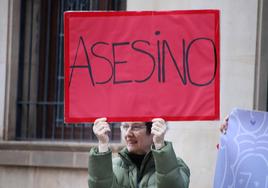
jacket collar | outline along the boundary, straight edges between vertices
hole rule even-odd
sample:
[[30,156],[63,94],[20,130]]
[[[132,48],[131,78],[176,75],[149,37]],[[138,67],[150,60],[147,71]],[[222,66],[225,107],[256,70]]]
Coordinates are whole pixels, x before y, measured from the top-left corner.
[[[149,169],[154,168],[155,164],[154,163],[153,154],[152,156],[152,151],[149,151],[145,156],[142,162],[140,169],[140,171],[146,171],[146,169]],[[124,148],[119,152],[119,156],[124,162],[127,166],[131,166],[135,167],[135,165],[131,160],[129,156],[129,152],[126,147]]]

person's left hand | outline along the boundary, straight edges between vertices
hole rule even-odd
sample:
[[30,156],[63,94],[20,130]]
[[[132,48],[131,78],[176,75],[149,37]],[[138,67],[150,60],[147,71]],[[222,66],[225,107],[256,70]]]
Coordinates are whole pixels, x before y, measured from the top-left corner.
[[227,116],[226,118],[225,116],[224,122],[220,125],[220,129],[221,133],[226,134],[228,127],[229,116]]
[[153,122],[151,130],[151,134],[153,134],[153,141],[156,149],[160,149],[165,146],[164,142],[164,139],[167,128],[167,126],[165,120],[161,118],[155,118],[151,121]]

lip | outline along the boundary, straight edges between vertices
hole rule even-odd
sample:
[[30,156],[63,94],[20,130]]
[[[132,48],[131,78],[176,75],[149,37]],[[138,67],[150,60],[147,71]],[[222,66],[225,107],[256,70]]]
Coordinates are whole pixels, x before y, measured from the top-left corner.
[[137,144],[137,141],[133,140],[127,140],[127,145],[132,145]]

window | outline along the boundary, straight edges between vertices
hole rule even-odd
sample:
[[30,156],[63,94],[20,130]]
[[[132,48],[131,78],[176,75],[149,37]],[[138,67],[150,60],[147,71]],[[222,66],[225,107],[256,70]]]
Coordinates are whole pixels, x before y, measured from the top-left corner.
[[[126,0],[27,0],[21,1],[20,30],[20,37],[18,77],[18,82],[16,106],[16,140],[54,140],[91,141],[96,139],[93,133],[91,124],[64,124],[63,119],[63,83],[64,79],[63,62],[63,12],[67,10],[122,10],[126,9]],[[112,127],[111,141],[120,141],[120,132],[119,123],[114,123]]]

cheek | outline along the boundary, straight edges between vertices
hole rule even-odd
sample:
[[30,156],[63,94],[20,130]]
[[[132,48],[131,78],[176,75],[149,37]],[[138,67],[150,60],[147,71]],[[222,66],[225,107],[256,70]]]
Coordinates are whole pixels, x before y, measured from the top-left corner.
[[148,135],[144,136],[143,136],[139,138],[138,137],[140,145],[146,146],[151,145],[153,141],[152,142],[152,137]]

